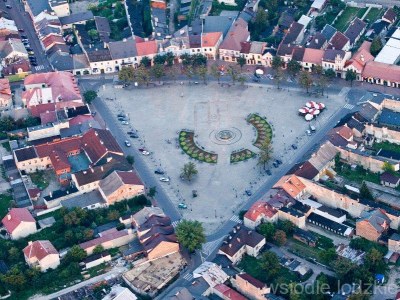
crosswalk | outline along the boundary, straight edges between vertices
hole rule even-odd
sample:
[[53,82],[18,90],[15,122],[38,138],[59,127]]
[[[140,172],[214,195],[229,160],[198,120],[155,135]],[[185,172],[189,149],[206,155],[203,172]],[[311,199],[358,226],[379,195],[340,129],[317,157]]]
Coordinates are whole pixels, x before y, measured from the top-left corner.
[[186,274],[183,276],[183,280],[184,279],[190,282],[193,278],[192,272],[191,274],[190,272]]
[[39,66],[35,66],[34,68],[37,72],[38,71],[45,69],[44,65],[37,65]]
[[352,110],[354,107],[355,106],[351,104],[348,104],[344,105],[344,108],[350,110]]
[[173,227],[176,228],[178,224],[179,224],[181,220],[176,220],[178,221],[173,221],[172,224]]
[[232,221],[236,223],[242,223],[242,220],[238,217],[240,216],[234,215],[230,218],[230,221]]
[[222,241],[224,238],[223,236],[222,238],[203,244],[202,248],[202,252],[207,255],[211,254],[215,249],[215,248],[219,246],[219,245]]

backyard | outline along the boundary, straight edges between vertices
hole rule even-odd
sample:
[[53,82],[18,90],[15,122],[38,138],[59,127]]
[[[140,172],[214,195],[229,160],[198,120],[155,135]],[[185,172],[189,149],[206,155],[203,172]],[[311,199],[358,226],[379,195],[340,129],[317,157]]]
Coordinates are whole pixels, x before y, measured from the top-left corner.
[[351,182],[354,182],[360,184],[365,180],[368,181],[378,184],[380,183],[380,177],[378,173],[374,173],[368,170],[367,170],[360,166],[358,166],[354,169],[352,169],[350,165],[346,164],[344,164],[339,167],[334,169],[338,174],[346,179]]
[[52,171],[48,170],[50,171],[38,171],[34,173],[30,174],[31,179],[33,184],[34,184],[41,190],[43,190],[49,186],[50,182],[53,178],[53,174]]
[[12,196],[7,194],[0,194],[0,218],[4,217],[7,213],[9,208],[10,208],[12,200],[13,200]]
[[364,14],[366,12],[367,8],[363,8],[351,7],[347,6],[344,10],[343,12],[337,19],[333,26],[340,32],[344,32],[347,28],[350,22],[356,17],[361,18]]
[[381,9],[372,7],[366,16],[364,20],[370,23],[371,24],[375,22],[380,16],[383,12],[385,10]]
[[392,143],[387,142],[383,142],[381,143],[374,143],[372,147],[373,147],[374,150],[378,151],[382,149],[385,150],[387,150],[395,152],[400,153],[400,145],[399,145]]

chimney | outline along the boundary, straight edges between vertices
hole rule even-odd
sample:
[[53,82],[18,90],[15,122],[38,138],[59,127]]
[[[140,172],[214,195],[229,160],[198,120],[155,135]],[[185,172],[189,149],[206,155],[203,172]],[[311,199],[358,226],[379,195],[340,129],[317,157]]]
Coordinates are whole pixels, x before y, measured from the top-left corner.
[[315,43],[318,44],[318,39],[315,39]]
[[49,194],[50,198],[52,198],[52,192],[51,190]]
[[9,213],[7,216],[7,220],[9,220],[10,222],[11,218],[11,214]]
[[360,60],[364,62],[365,58],[364,60],[364,55],[362,53],[360,56]]
[[229,248],[233,247],[232,246],[232,244],[229,244]]
[[103,166],[101,166],[101,170],[103,173],[104,170]]
[[237,238],[237,240],[240,244],[241,241],[240,238]]
[[28,241],[28,245],[32,245],[32,241]]

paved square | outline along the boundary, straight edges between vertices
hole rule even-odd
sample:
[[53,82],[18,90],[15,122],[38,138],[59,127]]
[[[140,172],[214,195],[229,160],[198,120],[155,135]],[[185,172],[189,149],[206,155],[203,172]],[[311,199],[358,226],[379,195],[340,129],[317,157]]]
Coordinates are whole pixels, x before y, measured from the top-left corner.
[[[103,99],[116,97],[117,101],[105,101],[116,115],[121,112],[128,113],[132,127],[138,130],[140,139],[131,140],[136,147],[145,146],[153,155],[146,159],[151,170],[161,166],[171,179],[170,183],[165,183],[165,188],[176,205],[180,202],[185,202],[188,206],[188,210],[182,210],[182,217],[201,221],[209,234],[223,222],[231,217],[247,198],[245,190],[255,191],[269,177],[260,173],[260,168],[257,164],[257,158],[230,165],[230,155],[232,151],[246,148],[258,154],[258,149],[252,145],[256,138],[256,129],[246,122],[246,117],[253,112],[265,117],[273,128],[273,146],[275,158],[280,158],[285,163],[292,163],[294,152],[290,146],[295,143],[300,148],[308,139],[305,132],[308,128],[307,122],[296,113],[308,100],[323,101],[328,107],[319,117],[315,127],[322,126],[335,111],[344,105],[344,98],[338,95],[331,95],[327,98],[311,98],[299,90],[292,91],[256,86],[243,87],[239,85],[224,88],[214,82],[207,85],[181,85],[177,84],[153,88],[115,89],[110,85],[100,90],[99,94]],[[195,142],[206,151],[218,153],[218,164],[201,163],[190,158],[178,147],[178,134],[181,129],[194,130]],[[190,184],[180,179],[181,168],[189,161],[195,162],[199,173]],[[234,135],[232,142],[223,140],[227,132]],[[192,190],[198,190],[198,197],[192,198]],[[121,125],[122,130],[127,131],[130,127]],[[218,139],[222,135],[222,143]],[[273,173],[275,168],[270,168]]]

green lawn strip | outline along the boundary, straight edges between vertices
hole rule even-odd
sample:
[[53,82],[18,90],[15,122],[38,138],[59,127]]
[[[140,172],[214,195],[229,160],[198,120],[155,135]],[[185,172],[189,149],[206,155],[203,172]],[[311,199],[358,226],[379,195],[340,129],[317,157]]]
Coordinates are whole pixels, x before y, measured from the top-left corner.
[[352,182],[355,182],[361,184],[364,180],[372,182],[378,184],[380,183],[380,176],[378,173],[374,173],[364,169],[363,168],[358,166],[355,170],[352,170],[350,166],[345,164],[341,169],[336,169],[336,170],[338,174],[339,175]]
[[302,258],[308,258],[319,259],[319,254],[320,250],[318,248],[314,248],[307,245],[294,239],[290,239],[287,245],[291,252]]
[[6,215],[13,199],[11,195],[4,194],[0,194],[0,217],[2,217]]
[[346,30],[347,26],[354,18],[357,14],[360,9],[355,7],[346,7],[346,8],[343,12],[338,18],[333,26],[339,31],[343,32]]
[[380,143],[374,143],[373,148],[374,149],[377,151],[381,150],[379,149],[387,150],[395,152],[400,153],[400,145],[399,145],[392,143],[387,142],[384,142]]
[[357,17],[361,19],[364,15],[366,12],[368,8],[362,8],[358,11],[357,16]]
[[259,267],[259,263],[257,259],[256,258],[251,256],[245,255],[238,265],[238,267],[255,278],[265,283],[267,283],[266,281],[267,275],[265,271],[261,268]]
[[8,142],[4,142],[1,144],[3,147],[5,149],[9,152],[11,152],[11,148],[9,142],[7,141]]
[[31,179],[34,184],[41,190],[43,190],[48,187],[49,183],[50,183],[50,179],[48,175],[45,171],[37,171],[37,172],[30,174]]
[[367,15],[366,16],[364,20],[364,21],[368,21],[370,25],[371,24],[374,23],[378,18],[381,14],[382,13],[382,9],[376,8],[371,8]]

